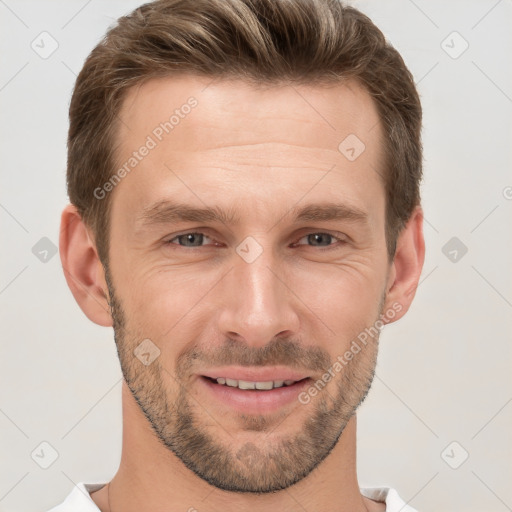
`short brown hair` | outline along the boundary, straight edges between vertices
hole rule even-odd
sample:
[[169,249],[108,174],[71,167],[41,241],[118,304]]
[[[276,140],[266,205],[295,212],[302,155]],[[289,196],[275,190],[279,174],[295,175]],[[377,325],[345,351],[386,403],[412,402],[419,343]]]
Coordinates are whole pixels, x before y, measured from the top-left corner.
[[239,78],[252,83],[287,83],[310,84],[335,83],[347,79],[357,80],[371,95],[378,109],[384,132],[384,179],[386,194],[386,242],[390,259],[394,256],[397,237],[420,200],[420,184],[422,172],[421,105],[412,76],[400,55],[386,40],[381,31],[361,12],[336,0],[158,0],[141,6],[128,15],[121,17],[89,55],[77,79],[70,106],[67,181],[70,200],[94,234],[100,259],[104,265],[108,263],[110,195],[99,201],[93,192],[115,173],[116,132],[119,125],[119,112],[128,89],[149,79],[186,73],[216,78]]

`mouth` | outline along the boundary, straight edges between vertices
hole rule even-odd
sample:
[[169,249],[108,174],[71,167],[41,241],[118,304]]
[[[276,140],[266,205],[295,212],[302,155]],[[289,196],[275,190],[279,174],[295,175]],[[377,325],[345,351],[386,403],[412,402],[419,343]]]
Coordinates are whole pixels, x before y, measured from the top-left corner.
[[299,380],[295,380],[291,379],[283,380],[258,381],[240,380],[222,377],[214,378],[206,376],[201,376],[214,384],[236,388],[243,390],[269,391],[273,389],[284,387],[289,387],[309,379],[308,376]]
[[[311,385],[312,381],[311,377],[285,371],[280,373],[266,371],[267,375],[263,376],[261,371],[245,371],[237,372],[220,370],[209,375],[199,375],[198,381],[207,397],[207,402],[240,413],[266,415],[277,412],[288,406],[295,404],[300,405],[298,397],[301,392]],[[241,376],[233,373],[244,373],[243,378],[233,378]]]

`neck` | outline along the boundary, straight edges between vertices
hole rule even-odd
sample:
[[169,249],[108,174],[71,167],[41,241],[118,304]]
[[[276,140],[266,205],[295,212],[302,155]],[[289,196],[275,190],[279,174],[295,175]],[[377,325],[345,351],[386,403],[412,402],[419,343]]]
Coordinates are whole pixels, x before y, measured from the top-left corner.
[[[160,442],[151,429],[146,419],[123,381],[123,442],[120,466],[110,485],[93,494],[92,497],[102,512],[123,512],[159,510],[197,510],[203,512],[212,512],[218,510],[245,512],[261,512],[271,510],[279,510],[285,512],[321,511],[344,512],[365,512],[370,501],[360,495],[356,473],[356,416],[352,417],[335,447],[322,463],[306,477],[294,485],[281,491],[261,495],[227,492],[212,486],[194,474],[168,449]],[[111,509],[108,504],[109,494]]]

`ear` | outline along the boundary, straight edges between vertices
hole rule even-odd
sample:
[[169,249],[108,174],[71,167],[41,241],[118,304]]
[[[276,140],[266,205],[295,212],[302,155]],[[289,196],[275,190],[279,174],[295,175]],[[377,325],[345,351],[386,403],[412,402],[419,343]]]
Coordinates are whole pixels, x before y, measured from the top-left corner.
[[387,293],[385,311],[391,308],[397,313],[390,319],[384,314],[383,323],[392,323],[405,315],[409,308],[415,295],[423,266],[425,254],[425,245],[423,233],[423,212],[421,207],[417,205],[409,220],[398,237],[396,252],[390,270],[386,289]]
[[104,275],[104,270],[97,253],[96,248],[88,229],[82,220],[75,206],[69,205],[62,211],[59,244],[59,248],[62,265],[67,283],[77,303],[88,318],[95,323],[104,326],[113,326],[108,299],[108,291]]

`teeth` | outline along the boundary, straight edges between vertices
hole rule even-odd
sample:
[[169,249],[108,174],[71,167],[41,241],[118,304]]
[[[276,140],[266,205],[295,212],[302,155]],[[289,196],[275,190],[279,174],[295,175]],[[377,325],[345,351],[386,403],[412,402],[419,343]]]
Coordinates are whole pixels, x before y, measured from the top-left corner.
[[269,390],[273,388],[273,382],[271,381],[267,381],[269,382],[257,382],[255,383],[255,387],[256,389],[265,390]]
[[238,387],[241,389],[255,389],[255,387],[256,383],[247,381],[239,380],[238,383]]
[[216,380],[218,384],[225,385],[232,387],[237,387],[243,390],[255,389],[262,390],[270,390],[274,388],[278,388],[283,386],[288,386],[297,382],[293,380],[266,381],[260,382],[237,380],[226,378],[217,378]]

